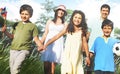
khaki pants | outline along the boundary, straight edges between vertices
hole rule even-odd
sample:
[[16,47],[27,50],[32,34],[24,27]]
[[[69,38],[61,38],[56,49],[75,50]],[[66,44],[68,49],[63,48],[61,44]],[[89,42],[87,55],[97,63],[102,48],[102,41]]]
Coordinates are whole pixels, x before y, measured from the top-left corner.
[[20,68],[22,64],[22,63],[28,55],[30,52],[27,50],[10,50],[10,70],[11,74],[18,74],[20,72]]

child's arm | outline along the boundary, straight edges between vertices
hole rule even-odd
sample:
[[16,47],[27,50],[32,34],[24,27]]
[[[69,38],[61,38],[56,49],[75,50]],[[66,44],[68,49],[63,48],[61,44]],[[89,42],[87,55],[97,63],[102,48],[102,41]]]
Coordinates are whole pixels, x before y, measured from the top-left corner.
[[90,58],[89,53],[87,40],[85,36],[83,36],[82,41],[83,45],[86,55],[86,62],[89,67],[90,64]]
[[38,36],[36,36],[35,35],[34,40],[38,47],[38,51],[40,51],[44,49],[42,42],[39,40]]
[[14,35],[10,33],[6,30],[6,26],[4,25],[2,29],[2,32],[6,34],[9,38],[14,38]]
[[95,53],[90,52],[90,58],[92,58],[94,54]]
[[[90,32],[89,30],[86,35],[87,44],[89,42]],[[83,53],[85,51],[83,45],[82,47]]]
[[45,31],[42,36],[41,41],[43,44],[45,40],[49,30],[48,29],[49,25],[51,22],[51,20],[48,20],[46,24]]

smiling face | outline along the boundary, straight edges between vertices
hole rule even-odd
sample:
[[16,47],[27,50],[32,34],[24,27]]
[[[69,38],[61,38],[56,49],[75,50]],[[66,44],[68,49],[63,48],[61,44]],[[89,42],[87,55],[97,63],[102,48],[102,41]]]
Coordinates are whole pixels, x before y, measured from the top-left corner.
[[82,16],[78,13],[77,13],[73,16],[73,20],[72,20],[74,25],[77,26],[79,26],[82,20]]
[[102,19],[106,19],[108,17],[109,13],[109,9],[107,8],[102,8],[101,11],[101,15]]
[[60,17],[64,16],[65,12],[64,10],[60,9],[58,9],[57,14],[58,12],[58,17]]
[[108,25],[105,25],[102,30],[103,31],[104,37],[110,37],[110,35],[112,31],[112,27]]
[[30,15],[28,11],[26,10],[25,10],[21,12],[20,15],[23,22],[25,22],[29,21]]

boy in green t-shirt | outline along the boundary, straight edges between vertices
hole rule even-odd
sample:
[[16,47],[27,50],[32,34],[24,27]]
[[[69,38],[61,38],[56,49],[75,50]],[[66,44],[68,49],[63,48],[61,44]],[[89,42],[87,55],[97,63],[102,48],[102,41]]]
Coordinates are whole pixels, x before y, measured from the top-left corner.
[[36,24],[35,26],[32,22],[31,23],[29,19],[32,17],[33,11],[32,7],[29,5],[25,4],[21,6],[20,9],[20,13],[21,21],[17,23],[17,24],[13,30],[11,35],[9,32],[8,33],[4,27],[4,30],[3,31],[8,37],[13,38],[11,46],[10,55],[10,70],[11,74],[18,74],[20,72],[20,68],[22,64],[22,63],[25,59],[30,53],[31,48],[32,49],[31,47],[33,39],[34,39],[35,43],[37,44],[39,49],[37,50],[41,50],[43,49],[43,45],[41,41],[39,40],[38,35],[38,30]]

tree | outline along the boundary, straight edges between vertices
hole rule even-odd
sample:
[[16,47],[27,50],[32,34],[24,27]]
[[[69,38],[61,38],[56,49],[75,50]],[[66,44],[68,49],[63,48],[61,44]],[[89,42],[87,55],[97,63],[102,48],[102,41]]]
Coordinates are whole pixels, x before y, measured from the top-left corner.
[[68,23],[70,20],[70,18],[72,14],[73,10],[69,9],[67,9],[67,13],[66,20]]
[[[37,22],[34,23],[38,25],[39,32],[41,37],[43,33],[45,28],[45,25],[48,19],[52,19],[54,15],[53,16],[54,12],[53,11],[56,7],[53,3],[53,1],[47,0],[45,0],[45,2],[40,4],[44,7],[41,9],[45,12],[41,14],[40,15],[40,16],[37,21]],[[69,20],[73,11],[74,10],[67,9],[67,12],[66,21],[69,22]]]
[[54,7],[53,1],[47,0],[45,0],[45,3],[41,3],[42,7],[43,6],[42,10],[45,12],[39,15],[41,16],[39,17],[37,22],[34,23],[38,25],[38,27],[40,33],[40,37],[44,31],[45,25],[48,19],[51,19],[52,17],[53,10],[55,6]]
[[120,28],[115,28],[114,30],[114,34],[117,39],[120,39]]

